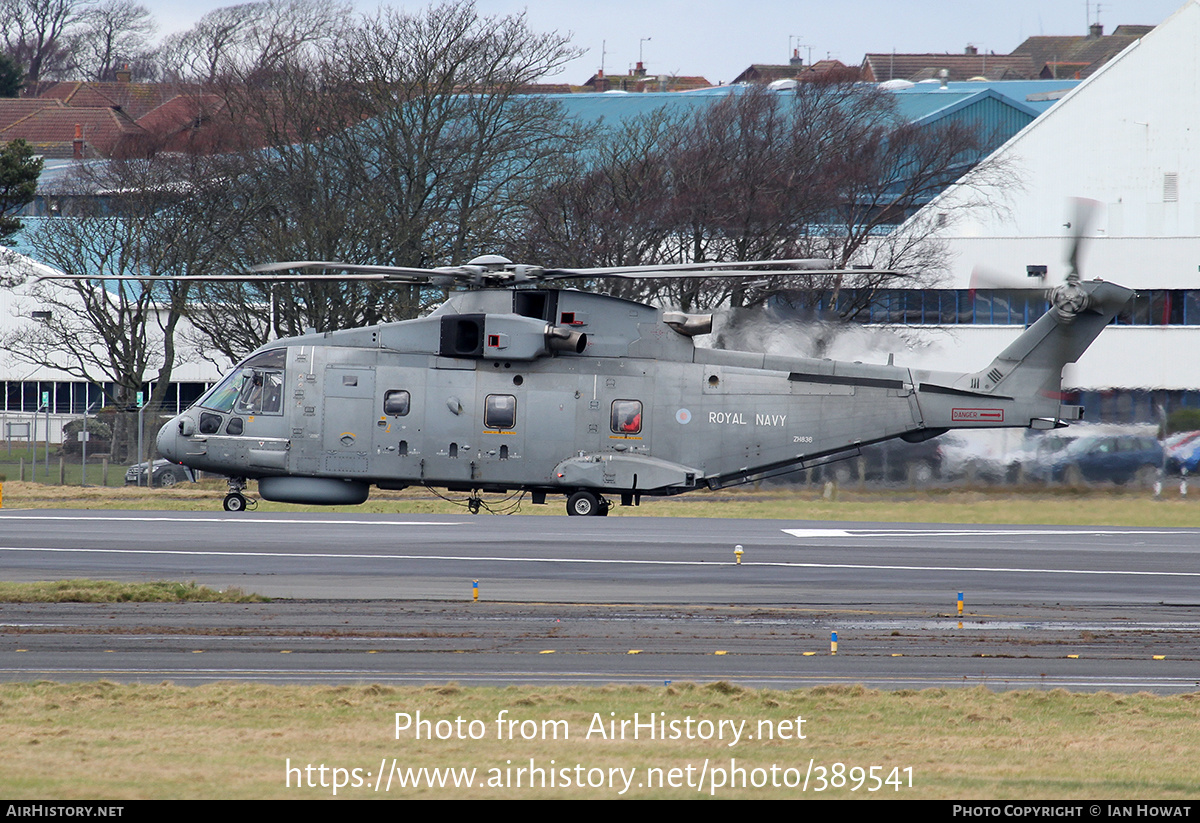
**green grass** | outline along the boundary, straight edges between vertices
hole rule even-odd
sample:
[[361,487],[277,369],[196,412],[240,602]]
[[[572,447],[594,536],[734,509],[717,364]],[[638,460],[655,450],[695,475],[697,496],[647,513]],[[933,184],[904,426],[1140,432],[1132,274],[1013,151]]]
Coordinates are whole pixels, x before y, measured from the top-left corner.
[[[364,785],[343,785],[338,798],[616,798],[621,788],[606,785],[611,768],[635,776],[625,797],[1023,799],[1089,799],[1188,800],[1196,796],[1195,764],[1200,756],[1200,695],[1169,696],[988,691],[982,688],[884,692],[844,686],[785,691],[745,689],[729,684],[586,688],[534,687],[489,688],[352,686],[330,687],[270,687],[229,683],[187,688],[172,685],[58,684],[44,683],[0,685],[0,792],[10,798],[332,798],[335,766],[340,780],[353,781],[355,768]],[[371,789],[375,774],[394,761],[401,768],[474,768],[477,782],[499,784],[462,788]],[[678,721],[679,739],[640,739],[600,736],[610,720],[632,720]],[[573,785],[579,775],[605,781],[602,787],[556,786],[514,786],[518,770],[531,762]],[[723,739],[687,739],[687,717],[695,734],[700,720],[744,724],[740,742]],[[413,725],[396,732],[396,712],[432,722],[418,740]],[[771,785],[772,767],[779,782],[809,780],[809,789]],[[472,720],[483,737],[469,740]],[[871,793],[870,768],[881,778]],[[510,732],[497,719],[517,720]],[[902,786],[879,784],[890,775]],[[707,761],[707,781],[696,789]]]
[[73,580],[22,583],[0,582],[0,602],[19,603],[52,603],[69,602],[92,603],[147,602],[218,602],[230,603],[269,602],[268,598],[255,594],[248,594],[236,587],[221,591],[191,582],[158,581],[137,583],[77,579]]
[[[81,454],[76,454],[61,456],[58,447],[52,447],[49,458],[49,475],[47,476],[47,465],[45,449],[39,445],[36,449],[18,447],[14,445],[10,452],[7,447],[0,447],[0,476],[7,481],[17,481],[21,480],[22,460],[23,459],[24,481],[60,485],[74,486],[80,486],[83,479],[83,468],[81,462]],[[89,485],[123,486],[127,464],[109,463],[106,475],[103,463],[91,456],[87,468],[87,480]]]
[[[1187,497],[1180,497],[1177,484],[1167,488],[1161,500],[1154,500],[1151,490],[1108,486],[1081,489],[1030,486],[984,488],[948,487],[925,490],[899,489],[843,489],[827,498],[822,487],[797,485],[694,492],[670,498],[644,498],[638,507],[614,507],[612,516],[670,516],[757,519],[1046,525],[1077,525],[1147,527],[1200,527],[1200,488]],[[211,480],[198,483],[183,483],[171,489],[74,487],[12,481],[2,484],[4,509],[48,508],[201,511],[219,512],[226,488],[223,482]],[[366,504],[356,507],[299,506],[258,501],[258,512],[369,513],[399,514],[438,513],[467,517],[464,493],[448,494],[459,503],[447,502],[428,490],[417,488],[395,493],[374,489]],[[563,516],[563,498],[550,498],[546,505],[534,506],[526,499],[518,509],[520,514]],[[484,495],[495,508],[504,507],[499,495]],[[256,491],[252,483],[247,493],[254,499]]]

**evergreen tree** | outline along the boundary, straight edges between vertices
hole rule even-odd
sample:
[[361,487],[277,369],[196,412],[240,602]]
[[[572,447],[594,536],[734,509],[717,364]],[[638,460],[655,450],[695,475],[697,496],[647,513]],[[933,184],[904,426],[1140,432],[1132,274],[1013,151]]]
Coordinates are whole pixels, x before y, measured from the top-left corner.
[[0,98],[14,98],[18,96],[25,83],[25,76],[19,64],[9,55],[0,52]]
[[32,148],[21,138],[10,142],[0,149],[0,243],[5,242],[21,228],[21,223],[12,214],[33,200],[43,163],[41,158],[35,158]]

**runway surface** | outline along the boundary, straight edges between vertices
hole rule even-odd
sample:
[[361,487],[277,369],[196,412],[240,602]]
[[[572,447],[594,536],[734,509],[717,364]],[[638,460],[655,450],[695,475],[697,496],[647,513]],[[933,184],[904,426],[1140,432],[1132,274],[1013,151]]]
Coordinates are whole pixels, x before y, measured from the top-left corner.
[[[130,580],[174,579],[242,589],[289,600],[254,606],[184,605],[0,605],[0,677],[195,682],[229,679],[281,682],[651,682],[723,679],[778,688],[847,681],[888,688],[971,685],[1172,692],[1200,690],[1200,530],[927,526],[712,519],[229,514],[50,511],[0,512],[0,576],[10,581],[84,577]],[[959,591],[965,596],[961,627],[955,606]],[[479,580],[480,603],[472,603],[472,581]],[[735,564],[734,545],[744,546],[742,564]],[[831,655],[831,633],[837,631],[838,653]]]

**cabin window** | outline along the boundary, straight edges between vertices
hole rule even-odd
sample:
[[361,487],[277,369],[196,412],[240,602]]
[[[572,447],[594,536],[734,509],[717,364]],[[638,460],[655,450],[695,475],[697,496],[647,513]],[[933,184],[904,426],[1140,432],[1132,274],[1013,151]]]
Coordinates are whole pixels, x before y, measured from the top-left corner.
[[384,398],[384,414],[394,416],[404,416],[408,414],[410,409],[410,393],[406,390],[392,390],[386,392]]
[[511,395],[488,395],[485,402],[485,410],[484,423],[486,429],[511,429],[515,428],[516,412],[516,397]]
[[635,400],[616,400],[612,403],[610,428],[614,433],[630,434],[636,434],[641,432],[642,426],[642,402]]

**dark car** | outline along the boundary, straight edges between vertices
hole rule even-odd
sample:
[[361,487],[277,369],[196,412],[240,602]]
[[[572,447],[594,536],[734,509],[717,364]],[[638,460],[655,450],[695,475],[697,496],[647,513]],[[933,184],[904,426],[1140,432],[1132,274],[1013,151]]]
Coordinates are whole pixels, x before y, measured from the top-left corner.
[[161,458],[153,461],[153,471],[150,484],[146,482],[147,463],[143,462],[130,467],[126,472],[125,481],[126,485],[151,485],[159,487],[171,487],[182,481],[195,481],[190,469]]
[[1132,481],[1140,485],[1150,485],[1155,479],[1164,459],[1163,447],[1155,437],[1146,435],[1091,435],[1076,439],[1044,465],[1046,479],[1078,485],[1086,481],[1109,481],[1121,484]]

